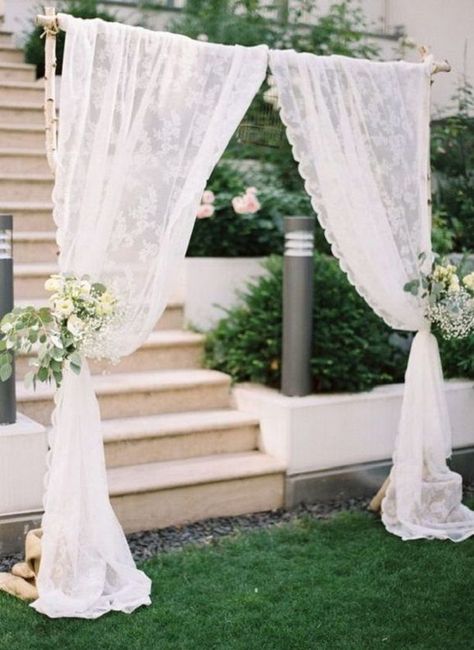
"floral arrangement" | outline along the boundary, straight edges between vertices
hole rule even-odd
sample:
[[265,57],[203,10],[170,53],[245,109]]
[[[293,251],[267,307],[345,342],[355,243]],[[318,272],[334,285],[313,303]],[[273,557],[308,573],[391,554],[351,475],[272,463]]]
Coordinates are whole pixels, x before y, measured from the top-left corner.
[[[235,214],[255,214],[261,209],[261,205],[257,198],[257,189],[254,187],[248,187],[243,195],[235,196],[231,201]],[[214,215],[215,211],[214,203],[216,198],[214,192],[207,190],[202,194],[201,202],[196,215],[198,219],[208,218]]]
[[102,284],[97,282],[93,283],[87,275],[79,278],[71,274],[57,274],[49,277],[45,284],[45,289],[51,293],[50,300],[51,306],[37,309],[31,306],[15,309],[4,316],[0,323],[0,380],[5,381],[11,376],[13,369],[13,354],[34,352],[35,356],[29,363],[34,369],[25,376],[25,384],[36,386],[36,381],[47,382],[54,380],[57,386],[61,385],[64,367],[70,367],[73,372],[80,374],[82,358],[86,356],[99,358],[105,356],[107,333],[112,324],[116,322],[119,316],[118,299]]
[[[421,273],[420,278],[407,283],[404,288],[408,292],[427,300],[426,318],[438,328],[444,338],[448,339],[468,337],[474,330],[474,271],[464,275],[460,268],[446,260],[439,263],[434,262],[430,274]],[[425,256],[420,256],[423,263]]]

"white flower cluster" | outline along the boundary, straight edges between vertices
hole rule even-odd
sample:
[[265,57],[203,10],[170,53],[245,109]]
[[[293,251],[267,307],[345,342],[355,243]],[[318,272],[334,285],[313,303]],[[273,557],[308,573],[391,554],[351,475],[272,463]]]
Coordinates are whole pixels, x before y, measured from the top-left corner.
[[64,367],[70,367],[76,374],[80,372],[83,357],[111,358],[110,349],[110,329],[119,325],[121,313],[117,298],[101,283],[93,282],[86,276],[79,278],[70,274],[58,274],[50,276],[45,284],[45,289],[51,293],[50,300],[51,306],[37,309],[31,306],[14,309],[11,313],[5,315],[0,324],[0,380],[6,380],[11,376],[13,369],[13,354],[16,352],[36,355],[30,363],[34,369],[24,378],[26,382],[35,385],[37,381],[55,381],[59,387],[62,381]]
[[59,327],[67,330],[68,334],[73,337],[76,349],[87,347],[87,356],[97,356],[94,352],[94,340],[114,318],[117,312],[117,298],[100,283],[91,283],[87,277],[79,279],[72,275],[61,275],[57,274],[50,277],[45,283],[45,289],[52,293],[50,300],[52,305],[51,312]]
[[428,299],[428,306],[426,314],[431,323],[437,326],[444,337],[448,339],[457,338],[463,338],[474,332],[474,271],[461,277],[458,268],[449,262],[445,264],[435,264],[432,273],[424,278],[424,283]]

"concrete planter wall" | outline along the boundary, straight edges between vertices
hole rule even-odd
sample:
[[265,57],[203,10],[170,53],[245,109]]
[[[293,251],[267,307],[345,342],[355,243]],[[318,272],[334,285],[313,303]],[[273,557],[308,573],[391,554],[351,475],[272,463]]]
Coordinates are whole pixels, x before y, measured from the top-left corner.
[[261,266],[265,258],[220,258],[190,257],[185,259],[184,264],[179,275],[174,295],[177,300],[183,302],[185,307],[185,317],[187,324],[202,330],[209,330],[220,319],[225,315],[225,310],[239,303],[239,292],[245,289],[248,283],[262,275],[267,271]]
[[[287,467],[287,504],[335,497],[337,493],[346,492],[351,496],[369,494],[379,487],[382,479],[387,474],[395,442],[402,401],[403,385],[397,384],[379,387],[369,392],[354,394],[341,394],[315,395],[299,398],[282,396],[278,391],[257,385],[241,384],[233,390],[238,407],[258,417],[261,425],[261,445],[264,450],[284,461]],[[474,382],[465,380],[446,381],[446,390],[453,433],[453,449],[462,450],[457,456],[458,469],[470,480],[474,480]]]

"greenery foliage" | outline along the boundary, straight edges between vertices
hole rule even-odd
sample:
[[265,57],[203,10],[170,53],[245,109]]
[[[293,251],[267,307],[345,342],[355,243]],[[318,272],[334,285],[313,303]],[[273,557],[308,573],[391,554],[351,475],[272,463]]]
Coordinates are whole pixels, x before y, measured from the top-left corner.
[[[311,361],[315,391],[355,391],[369,389],[379,384],[402,381],[406,366],[406,358],[411,336],[406,333],[394,333],[370,308],[349,283],[335,259],[326,255],[316,254],[314,260],[314,341]],[[273,257],[265,264],[269,273],[250,286],[243,296],[242,304],[228,311],[226,315],[209,335],[206,347],[207,365],[231,374],[238,381],[250,380],[277,386],[281,377],[282,265],[282,257]]]
[[[98,0],[62,0],[57,7],[58,12],[66,13],[77,17],[86,19],[99,18],[109,21],[115,21],[114,16],[109,12],[98,8]],[[25,45],[25,58],[26,62],[36,65],[37,69],[37,78],[44,77],[45,66],[44,49],[43,28],[39,26],[34,26],[27,38]],[[59,76],[62,72],[65,37],[65,32],[58,32],[56,39],[56,49],[57,65],[56,72]]]
[[457,112],[451,116],[435,122],[432,126],[431,155],[434,180],[433,204],[435,219],[444,225],[445,248],[437,252],[444,253],[454,250],[459,251],[474,251],[474,89],[466,82],[458,91],[454,98]]
[[152,606],[141,608],[130,616],[114,612],[95,620],[65,618],[53,620],[40,615],[21,601],[0,592],[1,625],[0,650],[349,650],[467,650],[472,647],[472,611],[474,603],[471,577],[474,571],[474,545],[469,540],[461,544],[423,540],[406,543],[388,533],[377,519],[366,513],[344,513],[325,521],[302,518],[272,529],[249,533],[243,531],[232,538],[219,541],[212,540],[203,547],[191,546],[180,552],[161,553],[140,566],[152,580]]

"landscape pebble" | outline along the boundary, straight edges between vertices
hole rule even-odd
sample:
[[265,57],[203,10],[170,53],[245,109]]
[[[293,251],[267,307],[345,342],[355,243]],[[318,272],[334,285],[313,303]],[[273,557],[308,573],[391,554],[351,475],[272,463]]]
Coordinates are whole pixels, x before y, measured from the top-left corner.
[[[182,549],[191,544],[209,545],[213,543],[219,539],[251,530],[263,529],[293,521],[302,517],[308,517],[316,519],[327,519],[337,512],[346,511],[359,511],[366,510],[369,502],[368,498],[349,498],[314,504],[303,504],[291,510],[281,509],[239,516],[213,518],[180,526],[176,526],[130,534],[127,538],[135,561],[141,561],[150,558],[160,553]],[[22,555],[11,555],[0,558],[0,571],[8,571],[12,564],[22,559]],[[465,496],[470,497],[474,496],[474,485],[465,487]]]

